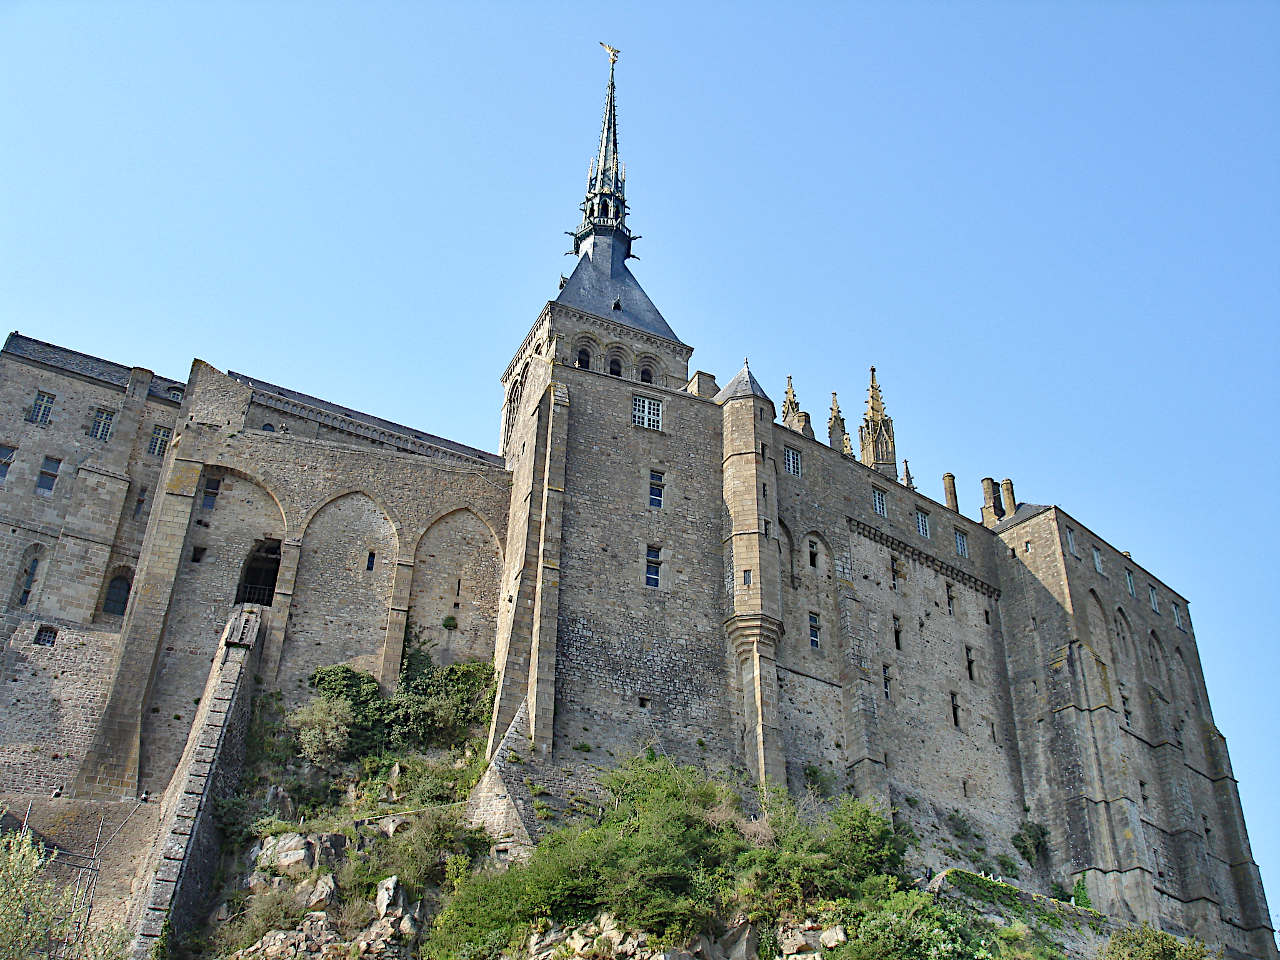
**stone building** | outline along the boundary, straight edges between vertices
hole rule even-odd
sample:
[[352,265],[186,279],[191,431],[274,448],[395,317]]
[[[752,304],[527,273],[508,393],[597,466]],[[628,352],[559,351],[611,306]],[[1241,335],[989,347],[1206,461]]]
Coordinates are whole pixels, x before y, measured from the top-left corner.
[[[1024,822],[1047,828],[1047,850],[1019,882],[1041,892],[1084,876],[1094,904],[1106,913],[1197,934],[1236,957],[1277,957],[1224,739],[1213,723],[1186,599],[1058,507],[1017,502],[1012,482],[985,479],[981,521],[962,516],[950,474],[941,504],[918,492],[905,462],[900,480],[892,422],[873,367],[856,452],[835,393],[821,439],[788,380],[780,412],[746,364],[724,382],[688,366],[694,349],[679,338],[628,268],[633,238],[619,154],[612,59],[602,131],[572,243],[579,262],[540,313],[503,374],[500,449],[495,455],[196,360],[183,383],[12,333],[0,354],[0,558],[6,699],[0,705],[0,790],[10,797],[59,791],[87,804],[150,792],[177,817],[224,747],[203,738],[231,646],[253,646],[257,674],[297,704],[315,667],[344,661],[394,684],[409,617],[426,631],[440,659],[493,658],[498,678],[487,769],[471,811],[496,834],[498,852],[528,844],[540,830],[531,785],[551,810],[570,814],[602,765],[645,746],[742,782],[875,798],[918,832],[918,869],[1002,862]],[[155,867],[156,884],[181,884],[185,853]]]

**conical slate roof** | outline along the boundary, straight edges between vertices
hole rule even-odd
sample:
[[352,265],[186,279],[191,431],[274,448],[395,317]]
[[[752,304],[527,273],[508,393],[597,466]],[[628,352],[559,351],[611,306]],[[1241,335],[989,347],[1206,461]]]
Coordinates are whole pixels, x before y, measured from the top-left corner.
[[755,396],[773,403],[749,369],[748,364],[744,360],[744,366],[714,398],[715,403],[722,403],[730,399]]
[[554,301],[678,343],[678,338],[626,265],[627,245],[609,232],[600,230],[584,241],[579,262]]

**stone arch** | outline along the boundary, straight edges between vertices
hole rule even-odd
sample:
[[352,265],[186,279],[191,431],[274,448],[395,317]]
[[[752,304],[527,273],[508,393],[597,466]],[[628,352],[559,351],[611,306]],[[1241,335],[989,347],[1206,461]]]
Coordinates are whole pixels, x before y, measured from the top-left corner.
[[1103,604],[1095,590],[1090,589],[1087,594],[1086,605],[1086,620],[1089,644],[1097,655],[1101,656],[1109,662],[1113,659],[1111,653],[1110,633]]
[[628,378],[631,374],[632,364],[630,351],[622,344],[615,342],[606,345],[603,355],[604,361],[601,368],[603,372],[613,374],[614,369],[618,370],[617,376]]
[[[122,563],[110,569],[103,580],[97,610],[105,616],[123,616],[130,597],[135,574],[133,567]],[[123,591],[121,585],[122,580],[124,582]]]
[[[584,332],[577,335],[573,341],[570,358],[570,363],[584,369],[598,369],[602,352],[601,344],[592,334]],[[586,365],[582,363],[583,351],[586,351]]]
[[820,578],[825,577],[833,571],[833,556],[829,545],[825,537],[819,532],[811,529],[801,540],[801,554],[799,566],[802,571],[807,572]]
[[525,382],[529,368],[529,362],[525,362],[519,374],[510,387],[507,398],[502,443],[504,450],[510,438],[511,433],[514,427],[521,402]]
[[468,506],[448,511],[433,519],[416,543],[408,612],[436,661],[443,664],[469,659],[492,659],[494,652],[498,593],[502,571],[502,546],[488,521]]
[[[663,373],[662,363],[652,353],[641,353],[635,360],[636,379],[641,382],[657,384],[661,384]],[[647,370],[650,379],[644,379]]]
[[1198,713],[1202,710],[1202,703],[1199,693],[1199,683],[1197,673],[1183,652],[1181,645],[1175,647],[1172,664],[1174,676],[1174,694],[1189,698],[1191,704]]
[[18,563],[9,603],[10,609],[21,610],[29,610],[35,608],[44,579],[47,563],[46,550],[44,544],[38,542],[30,544],[23,552]]
[[399,533],[387,510],[366,491],[355,490],[338,493],[310,512],[303,527],[290,616],[277,676],[286,704],[291,706],[308,697],[307,679],[317,667],[343,663],[380,677],[383,667],[383,653],[398,556]]
[[1163,642],[1154,629],[1149,632],[1148,639],[1148,655],[1150,667],[1147,679],[1150,684],[1156,687],[1163,693],[1168,693],[1168,661]]
[[352,486],[331,493],[308,510],[298,525],[298,539],[304,539],[315,517],[323,510],[339,500],[352,495],[362,496],[372,501],[393,527],[398,543],[403,533],[402,524],[394,518],[392,513],[382,498],[366,489],[360,487]]
[[1135,654],[1132,627],[1123,609],[1118,607],[1113,618],[1114,634],[1116,642],[1114,647],[1117,664],[1123,663],[1128,667],[1135,667]]

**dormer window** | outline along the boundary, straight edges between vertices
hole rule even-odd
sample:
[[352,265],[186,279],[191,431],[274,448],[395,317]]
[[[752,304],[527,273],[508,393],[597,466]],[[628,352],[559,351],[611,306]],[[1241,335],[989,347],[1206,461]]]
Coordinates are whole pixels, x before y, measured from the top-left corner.
[[614,301],[611,308],[615,311],[622,311],[622,306],[620,298]]
[[578,351],[576,362],[576,366],[581,369],[590,370],[590,350],[583,348]]

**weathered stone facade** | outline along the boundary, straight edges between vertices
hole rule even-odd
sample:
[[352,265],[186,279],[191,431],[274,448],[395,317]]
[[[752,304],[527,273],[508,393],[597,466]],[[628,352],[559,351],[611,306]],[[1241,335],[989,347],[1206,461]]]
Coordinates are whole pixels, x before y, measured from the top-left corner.
[[[0,444],[15,449],[0,485],[5,692],[0,708],[0,788],[12,794],[63,791],[88,799],[171,793],[190,769],[210,690],[226,679],[225,625],[260,616],[253,668],[263,684],[297,704],[315,667],[347,662],[394,684],[410,620],[442,659],[492,658],[499,676],[486,771],[470,808],[510,853],[539,834],[530,784],[553,816],[572,813],[593,790],[596,768],[647,747],[739,781],[879,799],[921,835],[917,866],[935,871],[1014,853],[1009,840],[1025,820],[1048,827],[1047,855],[1019,881],[1036,892],[1084,876],[1095,906],[1123,921],[1144,918],[1226,947],[1229,957],[1277,956],[1224,740],[1213,724],[1186,599],[1057,508],[1016,502],[1012,483],[986,479],[981,523],[959,514],[950,474],[943,505],[899,479],[893,427],[873,371],[857,457],[834,395],[825,442],[817,439],[790,383],[781,416],[746,366],[723,387],[701,370],[630,273],[625,179],[618,163],[611,80],[604,135],[574,239],[579,265],[540,314],[502,377],[501,455],[494,455],[197,361],[183,384],[13,334],[0,354]],[[960,822],[986,838],[984,852],[965,847]]]

